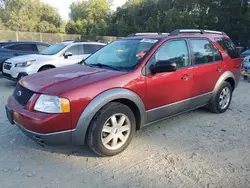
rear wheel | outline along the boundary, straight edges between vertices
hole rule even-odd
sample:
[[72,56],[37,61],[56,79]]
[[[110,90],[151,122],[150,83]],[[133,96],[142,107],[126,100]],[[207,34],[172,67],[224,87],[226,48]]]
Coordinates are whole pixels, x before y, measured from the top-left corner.
[[211,103],[209,107],[212,112],[215,113],[222,113],[226,112],[229,107],[231,103],[232,97],[232,87],[229,82],[224,82],[221,86],[216,96],[215,100]]
[[101,156],[111,156],[116,155],[120,153],[125,150],[131,141],[135,132],[136,127],[136,123],[135,118],[133,113],[129,107],[120,103],[113,102],[108,104],[99,111],[94,118],[90,125],[88,132],[87,141],[88,145],[92,151]]

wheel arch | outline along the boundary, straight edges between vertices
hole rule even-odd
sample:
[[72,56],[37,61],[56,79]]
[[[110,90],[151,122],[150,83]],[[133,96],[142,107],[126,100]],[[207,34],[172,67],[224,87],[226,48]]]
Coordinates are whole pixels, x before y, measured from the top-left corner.
[[234,75],[231,71],[227,71],[223,73],[217,82],[213,91],[213,97],[212,101],[214,100],[217,94],[217,93],[221,86],[223,82],[227,81],[232,86],[233,92],[236,87],[236,79]]
[[85,143],[85,139],[88,128],[91,122],[98,111],[107,104],[111,102],[119,102],[126,105],[132,110],[135,115],[136,121],[136,128],[139,129],[146,123],[146,112],[144,104],[141,98],[134,92],[128,89],[120,88],[115,88],[106,91],[100,94],[93,99],[83,111],[78,121],[76,128],[72,133],[72,135],[71,139],[73,144],[78,145],[82,145]]
[[43,68],[48,67],[52,68],[56,68],[57,67],[51,64],[48,64],[41,66],[38,70],[39,73]]

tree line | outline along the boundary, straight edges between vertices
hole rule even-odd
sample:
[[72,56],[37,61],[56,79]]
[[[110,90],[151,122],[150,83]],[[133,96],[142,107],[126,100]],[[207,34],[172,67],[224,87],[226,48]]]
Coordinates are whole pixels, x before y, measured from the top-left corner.
[[250,11],[249,0],[129,0],[121,7],[116,10],[112,10],[112,0],[97,0],[79,1],[73,2],[70,6],[69,21],[63,21],[56,9],[37,0],[0,0],[0,6],[3,6],[0,10],[0,28],[22,31],[27,31],[48,32],[52,33],[59,32],[73,34],[79,34],[89,36],[100,36],[104,35],[119,36],[126,36],[131,33],[140,32],[170,32],[175,29],[186,28],[198,28],[225,31],[234,41],[241,42],[242,45],[249,46],[250,20]]

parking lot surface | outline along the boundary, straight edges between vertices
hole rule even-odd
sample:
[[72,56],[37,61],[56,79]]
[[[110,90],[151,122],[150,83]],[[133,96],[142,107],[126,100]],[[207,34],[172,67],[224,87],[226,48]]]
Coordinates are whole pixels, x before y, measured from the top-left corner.
[[26,188],[65,187],[79,188],[92,187],[185,187],[240,187],[245,188],[250,186],[250,84],[242,80],[234,95],[230,109],[225,114],[215,115],[204,109],[197,110],[148,126],[137,132],[135,137],[129,147],[120,155],[110,158],[100,158],[93,154],[86,146],[80,147],[67,146],[63,147],[47,147],[43,148],[36,144],[21,133],[18,128],[8,122],[5,113],[5,105],[8,97],[13,91],[15,84],[0,77],[0,188],[22,187]]

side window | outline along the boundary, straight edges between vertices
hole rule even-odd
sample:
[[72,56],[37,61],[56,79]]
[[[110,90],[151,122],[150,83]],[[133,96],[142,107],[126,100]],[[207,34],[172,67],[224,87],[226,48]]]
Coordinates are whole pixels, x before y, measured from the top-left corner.
[[78,55],[79,55],[79,45],[75,45],[66,50],[66,52],[71,52],[73,56]]
[[190,42],[194,59],[194,61],[195,65],[199,65],[204,64],[211,63],[219,61],[223,60],[222,59],[221,55],[217,48],[215,48],[215,47],[212,43],[205,39],[190,39]]
[[173,41],[167,42],[163,44],[157,52],[152,56],[150,60],[150,64],[154,64],[159,61],[171,61],[176,63],[178,69],[189,66],[190,64],[188,52],[187,44],[185,40],[175,40]]
[[228,38],[216,38],[216,40],[215,38],[216,42],[220,43],[219,44],[227,53],[232,59],[237,58],[239,58],[239,54],[238,54],[236,46],[234,45],[232,41]]
[[37,44],[39,45],[36,45],[39,52],[41,52],[49,47],[46,47],[48,46]]
[[30,44],[16,44],[18,45],[13,45],[8,47],[4,47],[7,49],[19,51],[38,51],[36,49],[36,45]]
[[102,45],[87,44],[84,44],[84,54],[93,54],[94,53],[103,47]]

